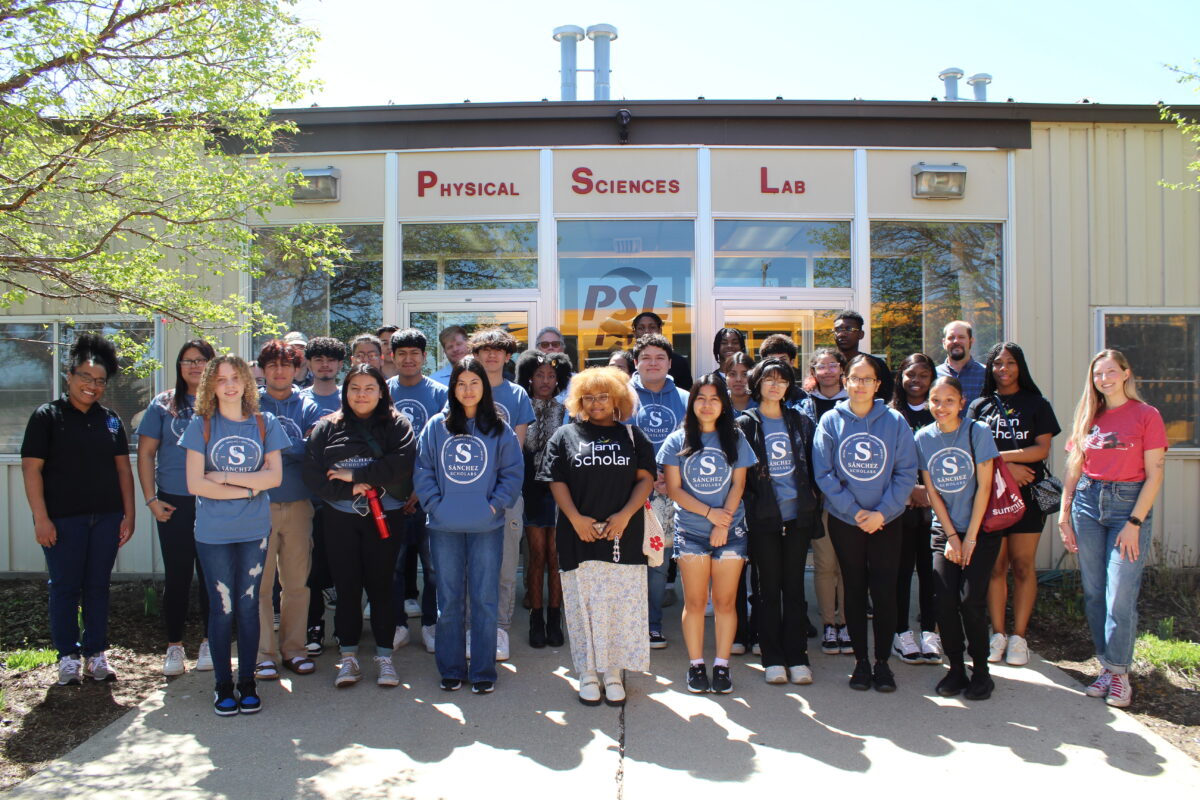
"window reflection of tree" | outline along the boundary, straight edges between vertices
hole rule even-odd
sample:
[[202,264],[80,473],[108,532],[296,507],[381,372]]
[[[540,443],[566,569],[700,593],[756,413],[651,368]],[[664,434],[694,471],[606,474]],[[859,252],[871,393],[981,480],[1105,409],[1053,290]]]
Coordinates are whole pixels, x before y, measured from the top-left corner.
[[537,287],[537,222],[427,224],[404,224],[403,229],[403,289],[408,290],[531,288]]
[[1128,358],[1136,376],[1138,389],[1144,400],[1157,408],[1163,417],[1170,446],[1200,447],[1197,425],[1200,420],[1200,315],[1152,314],[1108,314],[1105,318],[1105,347],[1119,350]]

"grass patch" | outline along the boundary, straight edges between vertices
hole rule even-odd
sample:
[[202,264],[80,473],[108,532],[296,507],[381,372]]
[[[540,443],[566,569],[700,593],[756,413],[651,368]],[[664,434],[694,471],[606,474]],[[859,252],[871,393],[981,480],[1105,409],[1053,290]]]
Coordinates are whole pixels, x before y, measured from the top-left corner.
[[4,655],[4,663],[7,668],[19,671],[25,671],[42,666],[56,663],[58,659],[56,650],[44,649],[25,649],[10,652]]
[[1151,633],[1145,633],[1138,637],[1136,645],[1136,657],[1159,669],[1183,673],[1193,678],[1200,677],[1200,643],[1160,637]]

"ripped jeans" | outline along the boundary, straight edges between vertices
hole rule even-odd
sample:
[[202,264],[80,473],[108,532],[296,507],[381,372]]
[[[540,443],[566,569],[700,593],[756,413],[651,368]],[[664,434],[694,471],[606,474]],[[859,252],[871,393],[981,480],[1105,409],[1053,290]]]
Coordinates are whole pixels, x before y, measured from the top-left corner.
[[202,567],[209,599],[209,613],[208,634],[216,684],[232,683],[231,650],[232,631],[236,620],[238,649],[238,680],[242,681],[254,679],[259,636],[259,589],[264,567],[268,538],[253,541],[217,544],[196,543],[196,548]]

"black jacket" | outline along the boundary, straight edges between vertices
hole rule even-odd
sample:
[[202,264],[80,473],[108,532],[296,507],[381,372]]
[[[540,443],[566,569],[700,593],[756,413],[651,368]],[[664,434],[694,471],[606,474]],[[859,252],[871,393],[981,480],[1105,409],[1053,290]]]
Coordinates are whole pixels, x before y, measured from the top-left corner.
[[[749,469],[743,499],[746,506],[747,527],[755,531],[780,531],[784,526],[769,469],[760,409],[755,408],[743,412],[736,421],[758,459],[758,463]],[[811,418],[788,406],[783,406],[783,419],[791,440],[795,467],[793,474],[797,491],[797,514],[800,519],[818,513],[820,505],[812,464],[812,448],[815,426]],[[812,538],[819,538],[824,535],[823,527],[818,525],[813,528]]]
[[[337,413],[321,419],[314,427],[307,441],[303,475],[306,486],[321,499],[331,501],[348,501],[353,499],[353,483],[327,479],[327,471],[342,460],[358,457],[375,459],[368,465],[353,471],[354,482],[385,488],[390,496],[402,501],[407,500],[412,493],[412,476],[418,443],[406,415],[394,413],[390,421],[346,419]],[[371,438],[377,446],[372,447]]]

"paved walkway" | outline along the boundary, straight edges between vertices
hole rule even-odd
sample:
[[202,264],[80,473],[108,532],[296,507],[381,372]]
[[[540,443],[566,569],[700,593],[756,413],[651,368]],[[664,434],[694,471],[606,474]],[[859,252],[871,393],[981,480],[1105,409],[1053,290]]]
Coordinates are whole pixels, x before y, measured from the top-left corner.
[[1200,766],[1128,716],[1084,695],[1072,678],[1037,658],[1026,668],[997,667],[994,698],[978,705],[938,697],[933,690],[943,668],[893,663],[900,689],[890,696],[847,689],[851,657],[812,654],[816,682],[811,687],[767,686],[755,658],[734,657],[735,693],[725,696],[690,696],[682,683],[686,665],[675,605],[668,611],[670,648],[653,653],[653,675],[631,674],[626,709],[583,707],[575,698],[568,649],[534,651],[514,635],[512,660],[500,666],[499,689],[491,696],[439,692],[433,658],[413,643],[395,658],[404,684],[390,691],[373,685],[373,664],[365,667],[368,678],[350,690],[332,688],[334,654],[321,656],[316,674],[264,686],[264,712],[252,717],[219,718],[211,712],[211,674],[188,673],[38,775],[12,790],[13,797],[162,798],[523,798],[610,798],[668,800],[805,795],[928,797],[950,791],[973,797],[1080,797],[1085,793],[1119,797],[1196,798],[1200,789]]

